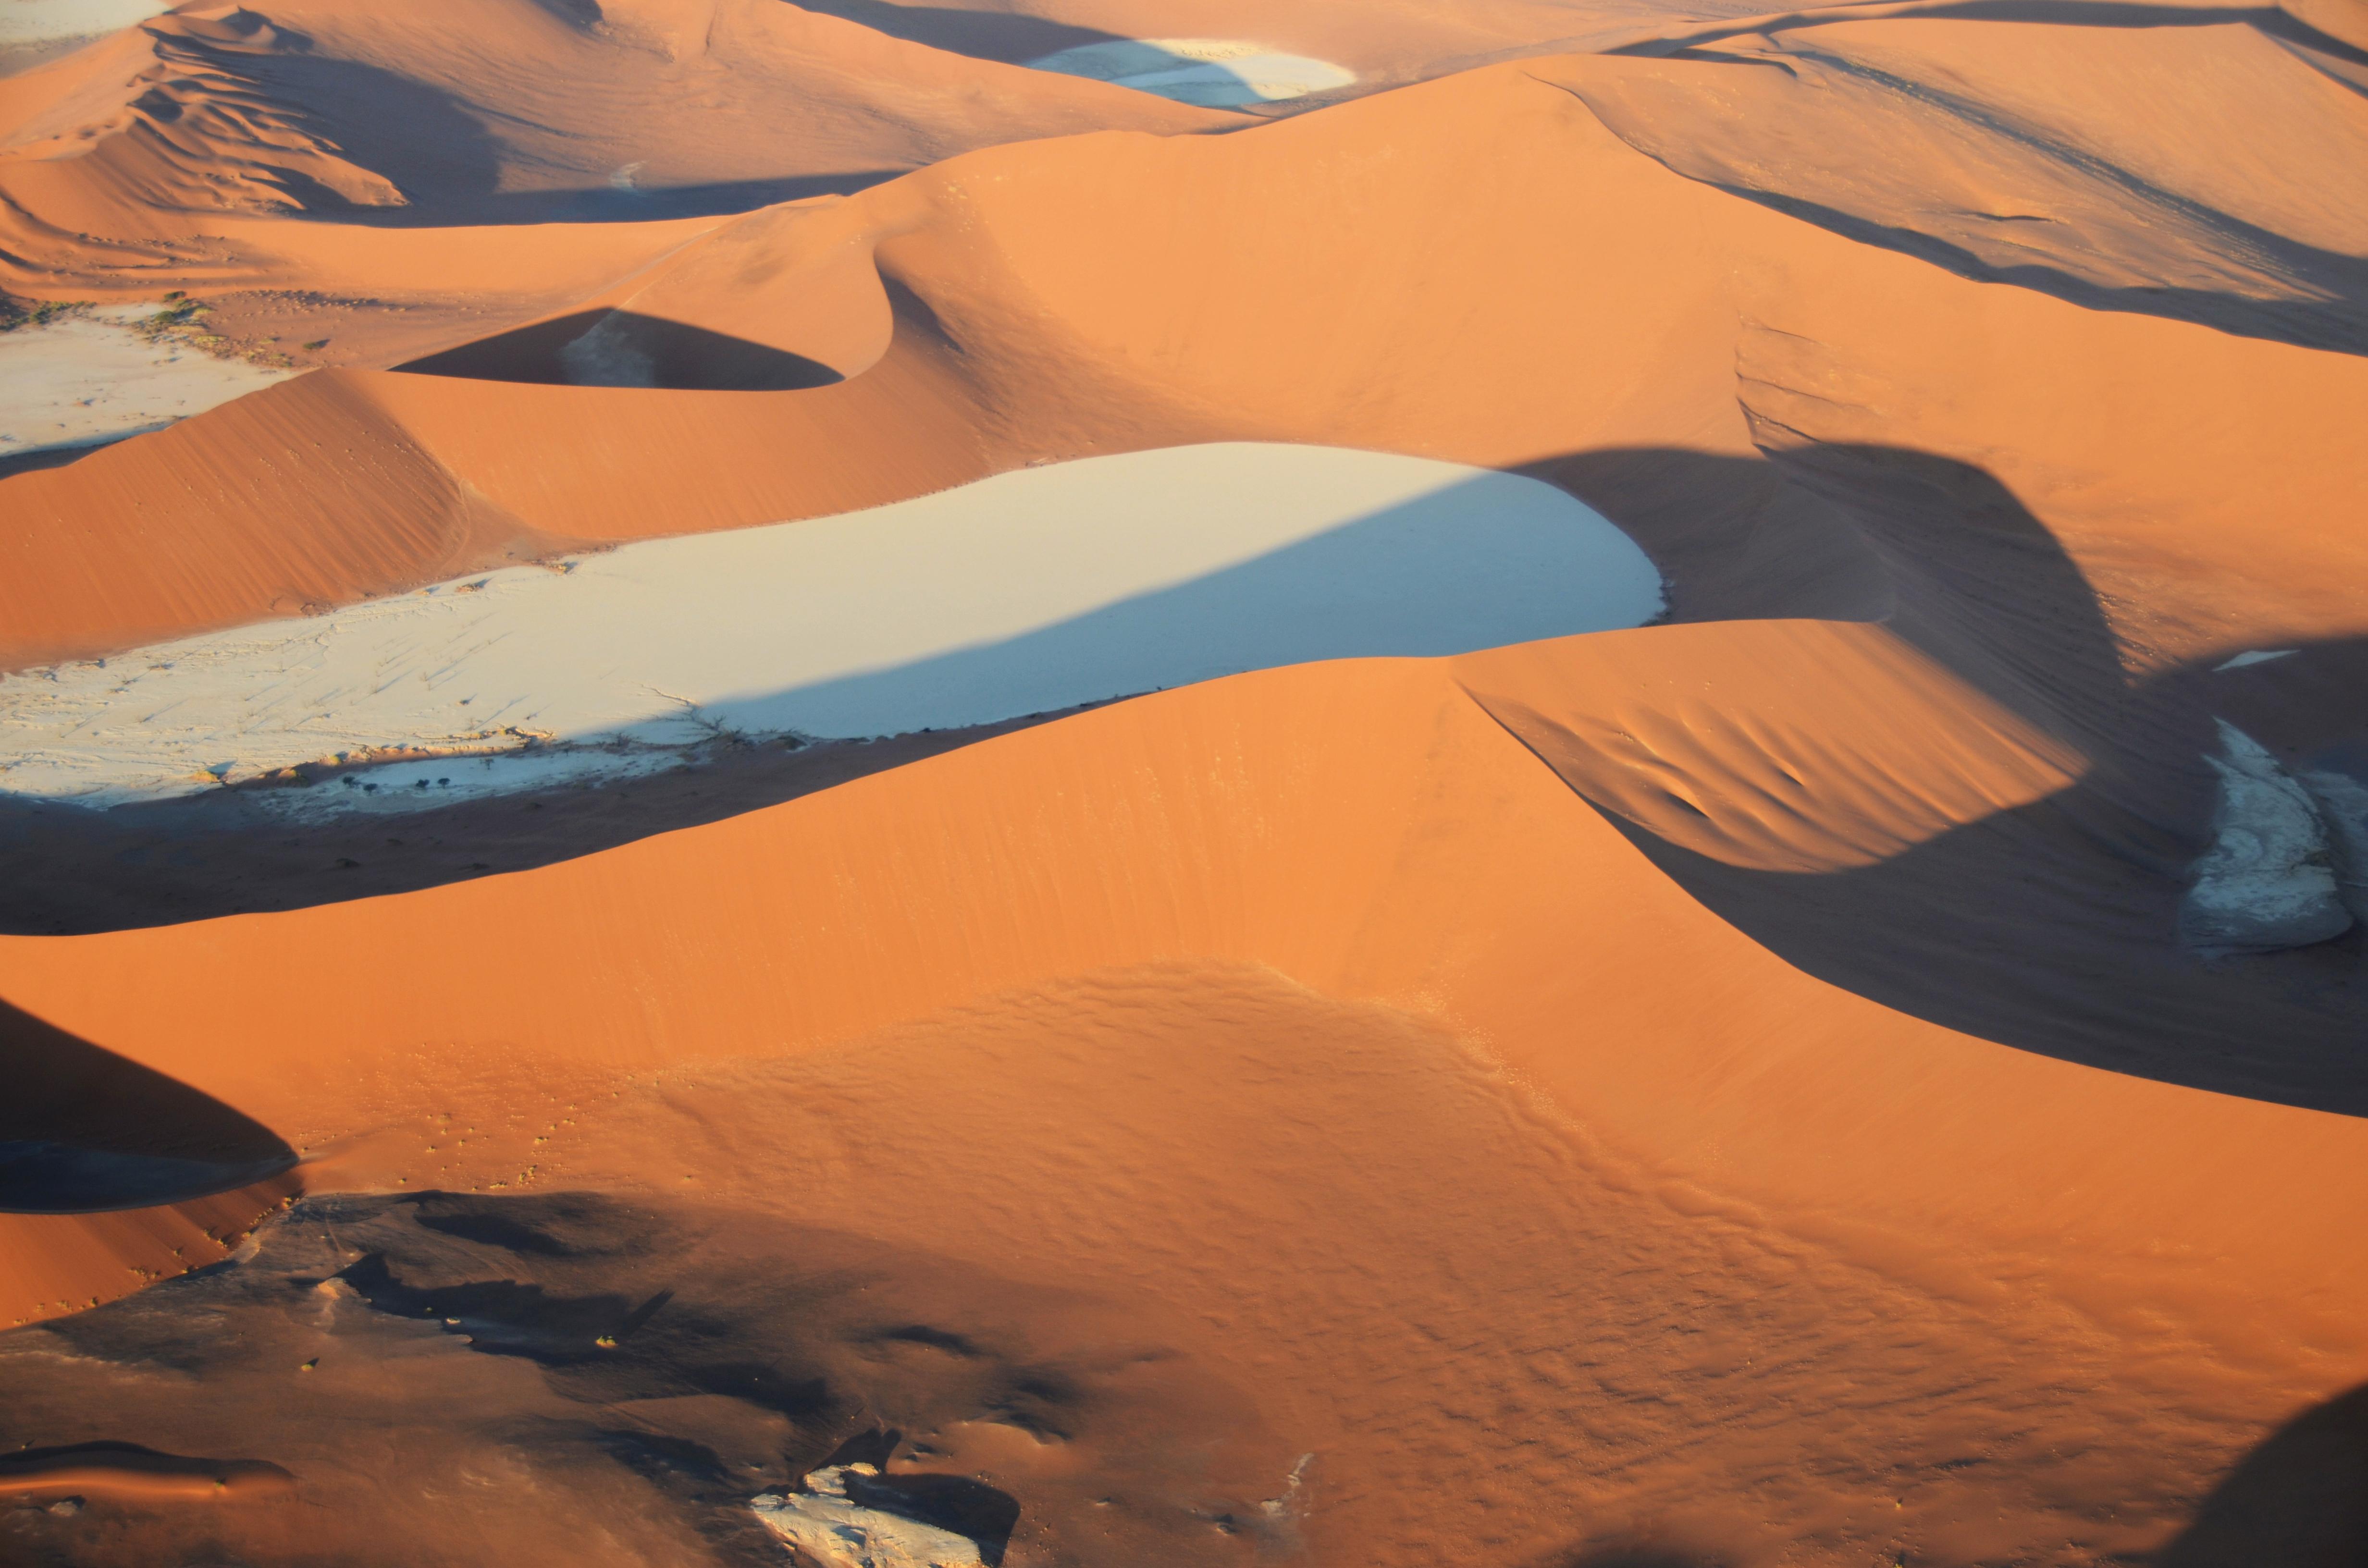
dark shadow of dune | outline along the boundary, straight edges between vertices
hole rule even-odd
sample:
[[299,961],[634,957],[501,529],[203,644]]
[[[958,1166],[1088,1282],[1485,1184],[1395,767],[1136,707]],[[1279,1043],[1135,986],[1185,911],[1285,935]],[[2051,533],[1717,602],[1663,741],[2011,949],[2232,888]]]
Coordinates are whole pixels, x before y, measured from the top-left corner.
[[2082,572],[2007,488],[1979,468],[1911,449],[1815,442],[1761,421],[1762,456],[1733,457],[1679,449],[1617,449],[1573,454],[1522,469],[1588,502],[1621,526],[1662,569],[1674,622],[1795,618],[1880,621],[1990,698],[2038,726],[2102,749],[2144,733],[2145,749],[2210,743],[2209,722],[2171,725],[2127,687],[2112,633]]
[[106,812],[0,799],[0,934],[78,935],[172,924],[238,914],[281,911],[413,891],[556,863],[661,834],[758,810],[1054,718],[1042,714],[969,729],[929,732],[875,742],[724,747],[700,766],[596,788],[570,788],[409,812],[398,818],[362,814],[297,826],[266,813],[245,791],[223,791]]
[[862,1506],[884,1510],[962,1535],[978,1545],[981,1561],[990,1568],[1000,1568],[1009,1539],[1019,1519],[1020,1506],[1012,1495],[973,1478],[949,1474],[900,1472],[870,1477],[853,1473],[845,1478],[848,1499]]
[[[2189,865],[2205,844],[2216,785],[2204,757],[2217,748],[2214,717],[2226,718],[2292,760],[2329,757],[2368,742],[2368,642],[2319,644],[2289,658],[2223,673],[2197,666],[2132,683],[2089,585],[2036,518],[1986,472],[1919,452],[1770,440],[1764,463],[1659,449],[1582,454],[1535,468],[1621,521],[1670,576],[1674,619],[1706,620],[1800,614],[1873,619],[2010,712],[2078,747],[2092,762],[2080,782],[2058,795],[1960,827],[1871,866],[1814,874],[1739,868],[1671,842],[1605,807],[1602,814],[1691,897],[1796,968],[1886,1006],[1975,1036],[2102,1069],[2315,1109],[2368,1116],[2368,962],[2361,932],[2317,947],[2214,964],[2179,945],[2175,919]],[[1818,571],[1762,569],[1786,554]]]
[[[2368,1115],[2368,1064],[2357,1043],[2368,1035],[2368,955],[2356,930],[2329,944],[2211,965],[2178,944],[2176,918],[2186,858],[2137,861],[2122,836],[2099,831],[2096,817],[2122,814],[2112,790],[2085,783],[2064,794],[1960,828],[1871,866],[1810,875],[1738,868],[1673,844],[1607,811],[1604,814],[1666,875],[1715,915],[1798,969],[1884,1006],[1978,1038],[2093,1067],[2222,1093],[2349,1115]],[[2210,794],[2199,753],[2165,766],[2195,787],[2198,832],[2188,854],[2199,853]]]
[[2271,1436],[2214,1488],[2186,1529],[2154,1560],[2158,1568],[2353,1568],[2368,1562],[2368,1387],[2361,1387],[2308,1411]]
[[1018,64],[1071,48],[1119,40],[1121,36],[1012,11],[972,10],[892,3],[888,0],[815,0],[801,8],[840,17],[886,35],[976,59]]
[[689,218],[733,216],[776,205],[825,196],[848,196],[897,177],[908,170],[884,168],[680,185],[608,185],[536,190],[451,189],[423,196],[399,208],[354,205],[325,192],[305,207],[304,216],[354,225],[391,228],[654,222]]
[[128,435],[115,439],[102,440],[68,448],[52,448],[0,458],[0,481],[22,473],[39,472],[67,466],[120,439],[131,438]]
[[537,323],[395,366],[407,373],[510,382],[745,391],[805,390],[835,383],[842,379],[834,369],[803,357],[737,337],[629,311],[600,309]]
[[0,1110],[0,1212],[73,1213],[143,1207],[231,1190],[276,1174],[294,1164],[294,1152],[268,1129],[196,1089],[109,1052],[17,1007],[0,1001],[0,1056],[8,1063],[10,1094]]
[[[2288,37],[2300,32],[2317,40],[2325,37],[2276,6],[2149,5],[2112,0],[1960,0],[1955,4],[1936,5],[1884,20],[1980,20],[2121,29],[2212,27],[2243,23]],[[1656,56],[1729,38],[1770,31],[1790,31],[1863,19],[1840,9],[1804,7],[1794,13],[1757,13],[1730,26],[1713,21],[1687,28],[1677,37],[1640,40],[1603,51],[1607,53]]]

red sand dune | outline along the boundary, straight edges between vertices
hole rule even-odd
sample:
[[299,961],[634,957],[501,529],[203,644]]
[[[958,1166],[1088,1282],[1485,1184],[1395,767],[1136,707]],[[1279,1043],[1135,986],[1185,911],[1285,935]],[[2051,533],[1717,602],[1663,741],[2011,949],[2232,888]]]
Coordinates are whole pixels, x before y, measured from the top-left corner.
[[[241,216],[218,265],[266,291],[422,257],[419,327],[361,326],[378,350],[51,470],[0,478],[0,667],[95,656],[605,542],[851,511],[1042,460],[1241,437],[1401,449],[1538,475],[1601,508],[1663,567],[1674,622],[1441,659],[1304,665],[1128,699],[527,871],[222,918],[0,940],[0,1018],[27,1089],[10,1137],[66,1136],[131,1158],[302,1161],[260,1187],[112,1214],[0,1214],[1,1371],[19,1443],[251,1455],[294,1476],[294,1495],[205,1513],[210,1540],[257,1562],[778,1561],[744,1502],[878,1441],[883,1482],[1016,1502],[1006,1562],[1534,1564],[2353,1562],[2361,1544],[2368,1165],[2361,939],[2209,962],[2174,939],[2186,869],[2212,832],[2215,718],[2294,759],[2362,740],[2368,119],[2351,10],[2294,6],[2294,22],[2163,7],[1864,7],[1738,21],[1475,5],[1450,17],[1292,16],[1273,41],[1416,84],[1259,124],[977,59],[997,27],[1239,37],[1239,7],[1032,15],[712,8],[270,14],[312,56],[188,12],[0,85],[0,105],[104,84],[186,35],[213,106],[311,60],[364,65],[511,115],[488,158],[564,192],[635,154],[677,187],[925,166],[841,199],[494,234],[529,187],[384,165],[328,121],[270,120],[313,180],[385,178],[444,230]],[[168,182],[224,146],[207,108],[174,141],[142,127],[7,186],[15,212],[105,213],[164,270],[214,265]],[[657,386],[571,386],[560,349],[603,316],[655,365]],[[150,1562],[188,1540],[178,1514],[132,1506],[69,1562]],[[60,848],[54,874],[136,886],[136,864]],[[11,265],[97,279],[101,248]],[[182,847],[228,878],[242,853],[229,837]]]

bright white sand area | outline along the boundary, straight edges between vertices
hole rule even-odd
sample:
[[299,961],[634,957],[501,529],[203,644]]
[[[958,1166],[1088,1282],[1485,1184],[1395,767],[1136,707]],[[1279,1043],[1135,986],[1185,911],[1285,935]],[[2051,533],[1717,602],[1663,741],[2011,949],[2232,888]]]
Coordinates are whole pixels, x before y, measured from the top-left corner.
[[1328,62],[1270,51],[1252,42],[1207,39],[1113,40],[1073,48],[1029,62],[1034,68],[1100,80],[1202,107],[1236,108],[1254,103],[1282,100],[1347,85],[1357,80],[1353,73]]
[[152,0],[0,0],[0,47],[107,34],[163,13],[168,6]]
[[133,324],[158,312],[160,306],[109,305],[0,333],[0,459],[49,449],[93,445],[168,425],[289,376],[291,372],[215,357],[167,335],[150,338]]
[[[765,737],[860,738],[984,723],[1270,666],[1353,655],[1433,655],[1647,621],[1663,605],[1657,571],[1624,533],[1566,494],[1536,481],[1426,459],[1319,447],[1228,443],[1112,456],[1020,471],[904,503],[835,517],[636,544],[551,565],[514,568],[303,619],[273,621],[0,680],[0,792],[99,805],[172,796],[323,762],[347,767],[338,780],[257,791],[254,798],[290,811],[393,810],[677,766],[720,745]],[[435,756],[434,764],[383,761],[391,749]]]

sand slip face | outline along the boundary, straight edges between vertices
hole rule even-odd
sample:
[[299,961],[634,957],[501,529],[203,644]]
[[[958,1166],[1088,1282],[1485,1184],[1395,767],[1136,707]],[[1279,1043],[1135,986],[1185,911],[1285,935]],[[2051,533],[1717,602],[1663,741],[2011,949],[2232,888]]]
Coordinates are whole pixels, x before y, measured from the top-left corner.
[[1022,471],[892,506],[768,528],[643,543],[555,564],[511,569],[307,619],[267,623],[0,681],[0,778],[11,793],[103,805],[188,792],[313,763],[351,764],[404,751],[435,759],[347,772],[335,784],[272,792],[289,810],[391,809],[675,765],[715,744],[764,737],[868,737],[980,723],[1274,665],[1358,655],[1434,655],[1645,621],[1661,608],[1658,574],[1632,541],[1578,501],[1538,482],[1422,459],[1321,448],[1236,443],[1159,450]]
[[51,449],[88,446],[157,428],[286,378],[287,372],[210,355],[186,343],[137,330],[140,323],[155,315],[154,306],[111,306],[0,334],[0,460]]

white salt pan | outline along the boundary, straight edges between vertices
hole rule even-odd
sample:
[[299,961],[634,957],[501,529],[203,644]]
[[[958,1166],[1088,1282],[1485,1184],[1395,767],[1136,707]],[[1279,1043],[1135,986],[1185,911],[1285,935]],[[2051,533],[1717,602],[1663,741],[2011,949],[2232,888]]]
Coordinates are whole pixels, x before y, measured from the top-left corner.
[[0,47],[94,36],[111,32],[161,14],[168,7],[151,0],[0,0]]
[[290,372],[219,358],[167,335],[152,342],[130,324],[162,307],[121,304],[0,333],[0,458],[91,445],[157,428],[286,378]]
[[1100,80],[1202,107],[1236,108],[1254,103],[1282,100],[1347,85],[1357,80],[1353,74],[1332,62],[1270,51],[1256,44],[1226,40],[1171,39],[1111,41],[1072,48],[1029,62],[1034,68]]
[[756,1516],[797,1553],[797,1562],[821,1568],[981,1568],[985,1560],[975,1542],[960,1534],[851,1500],[845,1478],[851,1473],[862,1477],[877,1474],[872,1466],[860,1464],[820,1470],[806,1476],[807,1494],[764,1494],[750,1502]]
[[192,792],[315,762],[378,762],[394,749],[438,756],[256,796],[300,811],[416,804],[666,767],[727,740],[772,736],[856,738],[978,724],[1269,666],[1344,656],[1436,654],[1644,622],[1662,608],[1656,570],[1619,529],[1566,494],[1539,482],[1431,460],[1327,448],[1235,443],[1126,454],[1021,471],[904,503],[830,518],[641,543],[548,567],[517,567],[302,619],[273,621],[0,680],[0,792],[101,805]]

